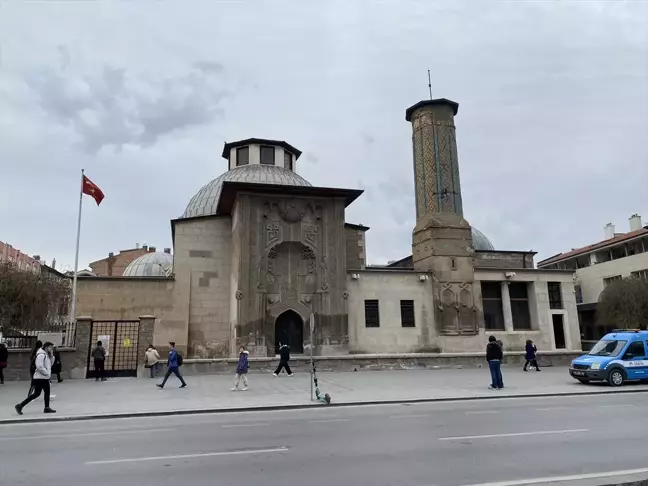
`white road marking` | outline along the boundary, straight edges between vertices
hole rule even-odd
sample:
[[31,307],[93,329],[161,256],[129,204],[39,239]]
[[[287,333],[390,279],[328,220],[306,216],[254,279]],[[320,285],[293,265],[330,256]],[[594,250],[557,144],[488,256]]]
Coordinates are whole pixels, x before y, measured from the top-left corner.
[[395,415],[388,417],[391,419],[399,419],[416,418],[420,418],[427,417],[430,415],[426,414],[413,414],[409,415]]
[[351,420],[352,419],[323,419],[321,420],[312,420],[308,422],[311,423],[326,423],[343,422],[347,422]]
[[566,407],[547,407],[545,408],[536,408],[533,410],[540,411],[548,411],[567,410],[574,410],[574,408]]
[[589,432],[589,429],[571,429],[569,430],[543,431],[525,432],[501,434],[477,435],[471,436],[449,437],[440,438],[437,440],[444,441],[471,440],[478,439],[482,439],[506,437],[528,436],[539,435],[565,434],[572,433],[580,433]]
[[103,436],[112,435],[135,434],[143,434],[163,432],[168,432],[176,429],[167,428],[165,429],[153,429],[129,431],[124,430],[120,431],[102,432],[77,433],[61,434],[56,435],[52,434],[48,435],[28,436],[4,437],[0,438],[0,442],[7,441],[27,440],[44,439],[52,439],[54,438],[61,439],[79,437],[84,437]]
[[468,411],[464,413],[467,415],[478,415],[493,414],[497,414],[501,412],[494,410],[486,410],[484,411]]
[[632,404],[612,404],[610,405],[601,405],[600,408],[621,408],[630,407],[634,408],[636,406]]
[[648,468],[644,468],[640,469],[611,471],[607,472],[560,476],[539,478],[515,480],[498,482],[476,484],[467,486],[520,486],[547,483],[573,481],[586,480],[604,478],[619,476],[628,476],[648,473]]
[[223,452],[200,453],[194,454],[158,456],[121,459],[97,461],[91,461],[85,462],[85,465],[97,465],[114,464],[138,462],[154,461],[180,459],[208,457],[239,455],[246,455],[266,453],[284,452],[289,450],[285,447],[278,447],[280,448],[235,451]]
[[222,425],[222,428],[228,428],[247,427],[253,427],[268,426],[271,424],[267,423],[251,423],[247,424],[234,424]]

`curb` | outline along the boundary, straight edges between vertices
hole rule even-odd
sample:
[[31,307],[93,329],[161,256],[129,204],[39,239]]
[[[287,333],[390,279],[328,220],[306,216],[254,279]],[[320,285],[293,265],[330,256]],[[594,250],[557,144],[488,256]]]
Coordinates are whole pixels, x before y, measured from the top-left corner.
[[301,404],[273,405],[253,407],[194,409],[141,412],[128,412],[105,414],[32,418],[20,419],[0,419],[0,426],[21,424],[101,420],[125,418],[137,418],[194,415],[215,414],[223,414],[247,412],[281,411],[306,409],[319,407],[334,408],[351,407],[371,405],[388,405],[455,402],[466,402],[484,400],[520,399],[583,396],[601,396],[608,395],[648,393],[648,389],[624,390],[590,391],[582,392],[566,392],[530,394],[490,395],[463,397],[423,398],[388,400],[372,400],[364,401],[332,403],[327,405],[316,402]]

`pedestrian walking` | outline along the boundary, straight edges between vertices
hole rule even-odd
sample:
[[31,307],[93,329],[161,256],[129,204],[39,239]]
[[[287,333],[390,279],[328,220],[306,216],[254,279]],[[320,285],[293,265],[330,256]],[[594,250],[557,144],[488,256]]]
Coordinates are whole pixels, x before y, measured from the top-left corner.
[[503,383],[503,379],[501,371],[501,365],[503,358],[503,350],[501,345],[497,341],[495,337],[491,335],[489,338],[489,342],[486,348],[486,358],[488,363],[491,376],[491,382],[490,389],[501,389],[504,387]]
[[40,350],[37,350],[35,362],[36,370],[33,376],[34,391],[22,402],[14,406],[18,415],[23,415],[23,411],[24,407],[44,393],[44,413],[55,413],[56,411],[50,408],[50,384],[52,361],[51,357],[53,344],[50,342],[45,342]]
[[35,386],[34,382],[33,377],[36,371],[36,361],[35,363],[37,353],[41,349],[43,345],[42,341],[37,340],[30,356],[30,375],[31,377],[30,388],[28,392],[28,397],[35,392]]
[[286,344],[280,344],[280,350],[279,348],[280,360],[279,365],[273,374],[275,377],[279,375],[282,369],[286,369],[285,370],[289,377],[293,375],[293,374],[288,363],[290,359],[290,347]]
[[7,366],[8,360],[9,355],[7,346],[4,342],[0,344],[0,385],[4,385],[4,370]]
[[239,384],[242,377],[243,383],[243,391],[248,391],[248,384],[247,373],[249,368],[249,364],[248,357],[249,353],[242,345],[239,349],[239,360],[237,365],[236,372],[234,380],[234,387],[230,390],[234,391],[238,390]]
[[530,363],[532,367],[535,367],[536,371],[541,371],[538,365],[537,360],[537,348],[535,344],[534,344],[532,340],[527,340],[525,348],[525,357],[526,361],[523,370],[528,371],[527,367]]
[[94,360],[95,377],[95,381],[101,380],[102,382],[106,381],[105,374],[105,365],[106,351],[103,346],[101,341],[97,341],[96,346],[92,352],[92,356]]
[[57,382],[60,383],[64,380],[61,378],[62,368],[62,363],[60,353],[56,345],[53,348],[53,356],[54,360],[52,366],[52,374],[57,376]]
[[155,378],[158,368],[158,363],[160,359],[159,353],[153,345],[149,345],[145,353],[145,367],[149,368],[150,374],[151,379]]
[[164,388],[167,381],[171,374],[175,374],[176,377],[180,380],[181,384],[180,388],[186,387],[187,385],[180,373],[179,368],[183,363],[183,359],[180,353],[177,352],[175,348],[175,342],[169,342],[170,348],[168,360],[168,368],[162,383],[155,385],[161,389]]

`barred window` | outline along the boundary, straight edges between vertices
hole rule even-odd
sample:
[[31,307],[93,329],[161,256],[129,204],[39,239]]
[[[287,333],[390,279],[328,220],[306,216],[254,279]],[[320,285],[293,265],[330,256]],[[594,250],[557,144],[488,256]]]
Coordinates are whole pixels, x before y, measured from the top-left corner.
[[400,300],[401,321],[402,327],[415,327],[414,302],[413,300]]
[[379,327],[380,323],[379,316],[379,300],[365,300],[365,323],[366,327]]

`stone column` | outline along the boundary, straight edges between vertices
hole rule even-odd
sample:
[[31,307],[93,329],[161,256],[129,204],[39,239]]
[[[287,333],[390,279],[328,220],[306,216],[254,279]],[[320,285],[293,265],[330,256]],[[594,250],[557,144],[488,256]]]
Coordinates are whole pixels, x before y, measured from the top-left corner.
[[93,318],[89,316],[76,317],[75,344],[76,351],[72,359],[66,358],[71,361],[69,364],[69,374],[71,379],[85,379],[87,376],[88,359],[90,348],[91,333]]
[[145,352],[149,345],[153,343],[154,326],[155,326],[156,317],[151,315],[145,315],[139,317],[140,322],[139,327],[139,331],[137,355],[138,362],[137,373],[137,378],[149,378],[149,371],[145,367]]
[[501,286],[502,302],[504,322],[506,332],[511,332],[514,330],[509,289],[509,282],[501,282]]

